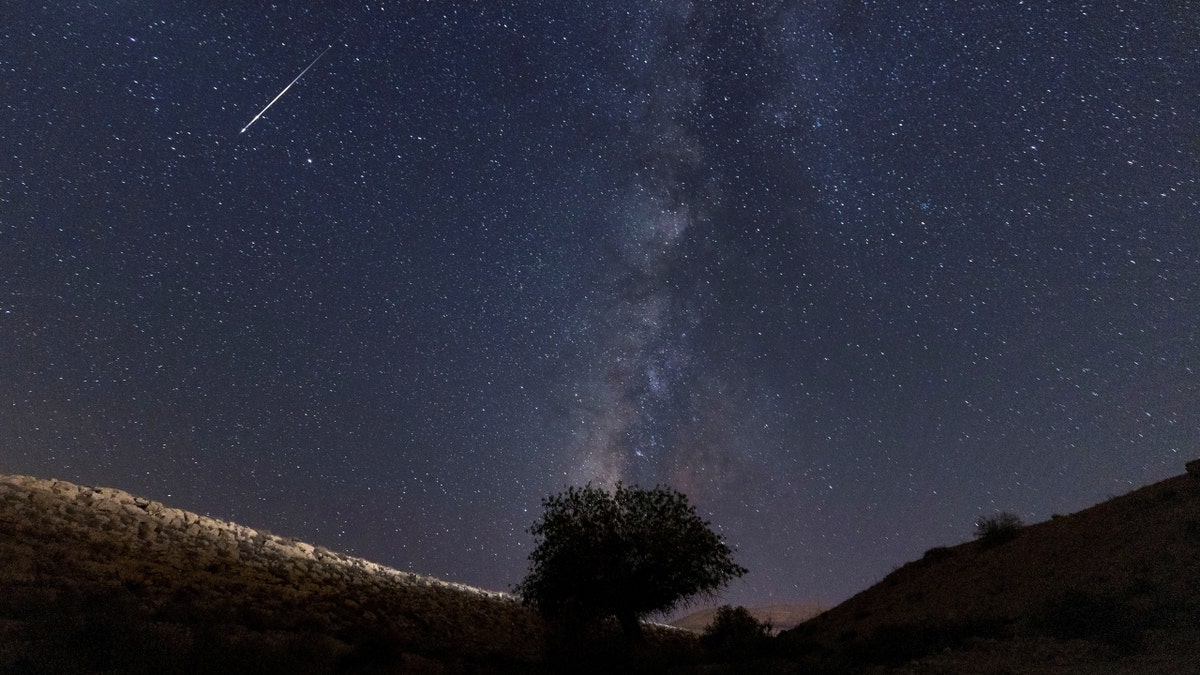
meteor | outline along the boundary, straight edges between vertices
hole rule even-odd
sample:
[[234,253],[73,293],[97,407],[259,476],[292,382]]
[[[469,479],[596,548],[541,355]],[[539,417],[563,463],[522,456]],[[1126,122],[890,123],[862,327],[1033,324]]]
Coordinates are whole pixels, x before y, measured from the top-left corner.
[[240,130],[239,134],[243,133],[252,125],[273,105],[310,69],[329,51],[336,42],[336,40],[328,46],[281,91],[244,127]]

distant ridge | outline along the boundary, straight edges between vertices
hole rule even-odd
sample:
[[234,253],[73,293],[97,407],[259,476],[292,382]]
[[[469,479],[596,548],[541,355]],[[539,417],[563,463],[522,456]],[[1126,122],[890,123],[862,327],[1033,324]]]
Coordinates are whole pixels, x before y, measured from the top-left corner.
[[[773,630],[777,632],[788,630],[822,613],[826,609],[818,604],[792,603],[746,608],[757,621],[770,622]],[[670,625],[700,633],[710,625],[719,608],[713,607],[698,610],[671,621]]]
[[1011,540],[996,542],[977,541],[931,549],[920,559],[901,566],[877,584],[780,637],[786,653],[817,670],[896,666],[918,659],[921,665],[896,672],[956,673],[1200,673],[1200,462],[1189,462],[1187,474],[1161,481],[1073,514],[1022,527]]

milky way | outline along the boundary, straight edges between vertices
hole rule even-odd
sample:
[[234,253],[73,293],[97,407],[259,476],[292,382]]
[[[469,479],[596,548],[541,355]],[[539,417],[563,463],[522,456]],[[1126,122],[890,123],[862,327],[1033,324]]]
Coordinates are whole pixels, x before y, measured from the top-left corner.
[[623,186],[618,210],[611,214],[614,244],[608,254],[613,286],[597,313],[595,332],[597,350],[586,355],[574,422],[577,447],[570,474],[572,481],[654,483],[666,477],[660,472],[674,460],[681,467],[705,468],[696,456],[672,457],[680,441],[673,435],[688,428],[687,391],[697,386],[688,333],[697,320],[688,300],[693,291],[682,280],[688,264],[688,238],[705,212],[687,179],[698,174],[705,154],[691,122],[702,93],[698,76],[701,46],[691,35],[701,28],[690,2],[643,10],[629,18],[625,68],[632,85],[628,118],[629,185]]
[[[966,540],[978,515],[1004,509],[1036,522],[1174,474],[1199,454],[1200,159],[1200,52],[1194,15],[1184,3],[689,1],[366,4],[130,3],[28,5],[0,22],[0,351],[0,470],[109,486],[452,581],[504,590],[522,578],[540,499],[570,484],[665,483],[682,489],[734,546],[749,574],[729,590],[728,601],[750,604],[847,597],[928,548]],[[232,134],[298,64],[325,54],[247,134]]]

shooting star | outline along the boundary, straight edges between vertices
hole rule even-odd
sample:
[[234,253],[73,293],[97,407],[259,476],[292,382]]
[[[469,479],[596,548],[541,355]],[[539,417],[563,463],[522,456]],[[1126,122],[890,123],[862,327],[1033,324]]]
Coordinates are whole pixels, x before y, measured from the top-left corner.
[[245,126],[241,130],[239,134],[244,133],[252,125],[272,106],[328,52],[337,41],[336,40],[328,46],[305,68],[275,97]]

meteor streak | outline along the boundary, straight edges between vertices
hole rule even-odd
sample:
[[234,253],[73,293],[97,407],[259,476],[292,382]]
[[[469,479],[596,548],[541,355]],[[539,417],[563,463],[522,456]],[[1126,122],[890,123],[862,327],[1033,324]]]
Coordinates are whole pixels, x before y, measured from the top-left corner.
[[273,105],[310,69],[329,51],[336,42],[336,40],[327,47],[305,68],[246,125],[240,130],[239,134],[243,133],[252,125]]

